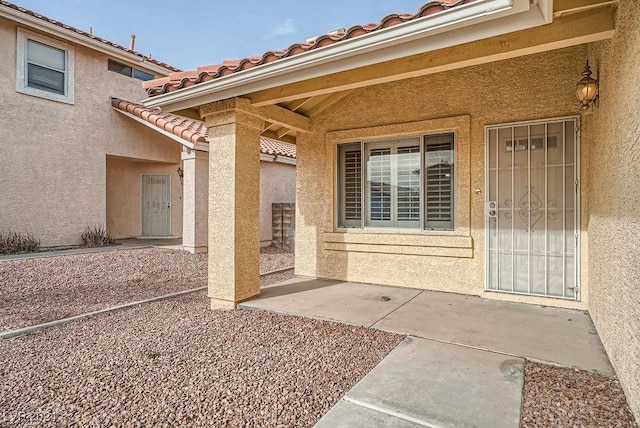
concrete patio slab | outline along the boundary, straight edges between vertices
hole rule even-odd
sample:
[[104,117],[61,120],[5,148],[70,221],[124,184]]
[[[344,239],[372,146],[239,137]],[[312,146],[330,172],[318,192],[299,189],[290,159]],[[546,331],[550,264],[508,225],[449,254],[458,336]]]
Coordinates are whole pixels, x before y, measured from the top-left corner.
[[343,282],[314,279],[295,278],[280,285],[261,289],[261,295],[257,298],[241,303],[239,307],[247,309],[260,309],[290,315],[303,316],[345,323],[350,325],[371,326],[418,295],[420,290]]
[[[381,426],[374,424],[361,425],[359,421],[374,421],[378,418],[403,426],[397,419],[417,425],[436,427],[518,427],[520,423],[521,393],[523,385],[523,372],[524,360],[490,352],[412,337],[408,337],[342,398],[350,405],[342,403],[323,418],[317,426]],[[375,415],[370,411],[375,411],[386,416]],[[356,409],[363,406],[366,410]]]
[[414,428],[424,426],[420,424],[412,422],[375,410],[370,409],[361,405],[352,403],[343,398],[328,412],[322,418],[314,427],[317,428],[343,428],[366,427],[406,428]]
[[478,348],[593,371],[608,376],[615,374],[588,314],[580,311],[482,299],[477,297],[430,291],[423,292],[373,326],[379,329]]

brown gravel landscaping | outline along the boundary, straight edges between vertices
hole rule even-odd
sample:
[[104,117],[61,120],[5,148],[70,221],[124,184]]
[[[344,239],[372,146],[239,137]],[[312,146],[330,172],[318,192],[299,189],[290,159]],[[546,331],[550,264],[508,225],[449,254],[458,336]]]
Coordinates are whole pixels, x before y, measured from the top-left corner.
[[[207,285],[207,254],[193,255],[184,251],[155,248],[119,250],[87,254],[5,261],[0,261],[0,331],[18,328],[89,312],[123,303],[141,300],[174,292],[201,287]],[[276,248],[269,247],[261,251],[261,272],[267,272],[293,266],[293,255]],[[263,286],[291,278],[293,273],[288,272],[263,277]]]
[[29,418],[43,422],[40,426],[219,426],[240,427],[311,426],[338,401],[340,397],[380,361],[404,337],[382,331],[310,319],[283,316],[259,311],[210,311],[205,292],[194,294],[83,320],[0,342],[0,425],[24,426]]
[[[39,426],[260,426],[311,426],[405,337],[377,330],[249,310],[211,311],[205,291],[98,316],[11,339],[0,340],[0,426],[24,426],[37,421]],[[207,285],[207,255],[159,248],[149,248],[0,262],[0,332],[170,293]],[[612,427],[637,428],[618,380],[582,370],[526,362],[521,427]],[[293,255],[272,247],[261,249],[261,273],[294,266]],[[261,286],[267,286],[293,278],[293,268],[261,276]]]
[[528,362],[525,366],[525,382],[524,386],[522,424],[522,428],[545,427],[636,427],[633,416],[628,408],[623,390],[617,380],[582,370],[558,367]]

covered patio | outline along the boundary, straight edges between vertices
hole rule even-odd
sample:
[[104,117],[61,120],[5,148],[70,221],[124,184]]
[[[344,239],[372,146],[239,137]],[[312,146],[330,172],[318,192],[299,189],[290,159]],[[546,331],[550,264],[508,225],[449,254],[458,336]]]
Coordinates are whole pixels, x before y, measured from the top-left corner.
[[519,427],[522,421],[524,365],[527,360],[591,371],[607,377],[615,375],[589,315],[581,311],[482,299],[475,296],[355,283],[296,278],[281,284],[264,288],[260,296],[240,304],[240,308],[333,321],[407,335],[406,339],[339,401],[318,423],[316,427],[384,426],[464,426]]
[[[204,67],[143,83],[151,97],[142,104],[205,121],[209,147],[217,147],[208,157],[208,233],[194,238],[209,241],[208,285],[212,308],[232,308],[260,294],[258,260],[259,155],[256,149],[261,136],[274,136],[297,144],[296,274],[303,277],[404,287],[417,305],[431,290],[481,297],[514,310],[519,317],[492,322],[473,310],[467,325],[504,331],[506,354],[525,356],[510,347],[525,341],[528,349],[570,350],[581,342],[576,336],[545,347],[543,337],[519,335],[530,325],[526,303],[559,309],[544,309],[540,318],[557,334],[573,322],[554,318],[557,311],[588,309],[636,415],[640,410],[639,323],[640,305],[635,288],[640,275],[631,256],[640,240],[637,181],[637,166],[631,155],[638,141],[636,100],[640,98],[637,69],[640,63],[640,8],[636,3],[590,0],[441,1],[426,2],[415,14],[389,15],[378,23],[339,30],[280,51]],[[576,100],[576,85],[589,59],[600,90],[582,104]],[[451,314],[464,313],[466,301],[453,299]],[[345,288],[322,287],[332,300]],[[417,308],[427,325],[430,311]],[[554,354],[532,357],[554,362]],[[210,227],[224,221],[229,228]]]

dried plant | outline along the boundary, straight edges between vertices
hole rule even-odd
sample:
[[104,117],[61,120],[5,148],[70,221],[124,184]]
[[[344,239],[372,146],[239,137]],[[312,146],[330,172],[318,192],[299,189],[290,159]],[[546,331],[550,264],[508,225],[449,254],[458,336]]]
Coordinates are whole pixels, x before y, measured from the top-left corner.
[[119,245],[117,241],[111,237],[103,226],[94,226],[92,227],[88,227],[82,234],[80,238],[80,247],[86,248],[101,247]]
[[40,241],[27,233],[21,233],[9,231],[5,233],[0,231],[0,254],[4,255],[34,252],[38,251],[40,248]]

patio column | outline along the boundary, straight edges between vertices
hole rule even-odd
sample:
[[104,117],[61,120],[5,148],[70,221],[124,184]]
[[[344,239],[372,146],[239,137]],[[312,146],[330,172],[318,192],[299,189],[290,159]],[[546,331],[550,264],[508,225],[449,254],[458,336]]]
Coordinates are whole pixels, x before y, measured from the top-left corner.
[[201,253],[207,251],[208,197],[208,152],[192,150],[186,152],[182,152],[181,156],[183,163],[183,231],[182,236],[184,249],[192,253]]
[[259,216],[260,163],[259,152],[259,138],[264,125],[264,116],[261,110],[251,106],[248,100],[235,98],[206,105],[200,108],[200,114],[209,129],[209,149],[208,248],[208,291],[212,309],[235,308],[238,303],[260,293]]

